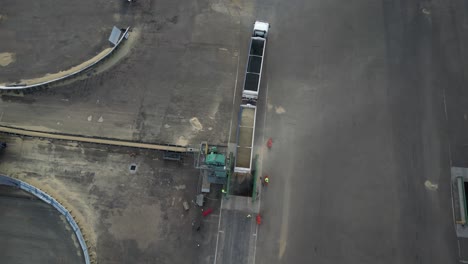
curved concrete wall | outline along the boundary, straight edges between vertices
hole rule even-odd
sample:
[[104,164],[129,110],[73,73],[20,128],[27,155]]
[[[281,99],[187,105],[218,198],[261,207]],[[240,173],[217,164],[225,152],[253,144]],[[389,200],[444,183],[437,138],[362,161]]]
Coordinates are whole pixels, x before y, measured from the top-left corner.
[[69,211],[53,198],[41,190],[31,185],[20,180],[16,179],[0,174],[0,184],[5,185],[14,186],[34,195],[43,201],[51,205],[56,209],[63,215],[64,215],[75,233],[78,240],[82,249],[85,261],[86,264],[90,264],[90,260],[88,252],[88,249],[80,229],[79,227],[69,212]]
[[28,89],[32,88],[36,88],[42,86],[52,84],[58,81],[64,80],[79,74],[88,69],[94,66],[110,56],[117,48],[121,43],[125,37],[128,33],[130,27],[127,27],[127,28],[120,38],[117,43],[108,53],[98,60],[76,71],[55,79],[44,82],[37,83],[28,85],[26,84],[11,84],[3,86],[0,86],[0,90],[7,90],[16,91]]

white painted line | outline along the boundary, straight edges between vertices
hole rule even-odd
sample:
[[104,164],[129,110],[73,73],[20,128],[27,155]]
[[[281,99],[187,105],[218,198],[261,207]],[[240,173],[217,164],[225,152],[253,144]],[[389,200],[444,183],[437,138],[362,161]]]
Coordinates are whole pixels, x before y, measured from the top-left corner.
[[[256,256],[257,239],[258,238],[257,233],[258,235],[258,223],[256,226],[255,239],[254,246],[253,259],[252,264],[255,264]],[[259,202],[260,204],[260,199]]]
[[[237,66],[235,82],[235,87],[233,97],[232,106],[233,112],[235,108],[236,109],[234,106],[236,95],[238,79],[239,66],[240,60],[240,54],[238,54]],[[231,118],[229,130],[228,143],[230,143],[231,133],[232,129],[233,115],[231,115]]]
[[232,104],[234,105],[236,92],[238,80],[239,65],[240,61],[240,53],[238,54],[237,67],[236,73],[235,86],[233,100]]
[[[222,213],[222,208],[224,199],[222,197],[221,201],[219,218],[218,225],[218,231],[216,241],[214,264],[216,264],[219,241],[219,234],[225,232],[222,230],[220,230],[221,219]],[[239,70],[240,56],[240,52],[238,55],[236,74],[234,91],[233,96],[232,107],[233,105],[233,112],[235,108],[236,107],[234,107],[237,89],[238,77]],[[233,117],[231,114],[231,118],[229,130],[228,143],[230,143],[233,119]]]
[[[445,89],[443,89],[443,97],[444,109],[446,121],[448,122],[448,114],[446,100]],[[452,166],[451,150],[450,141],[448,141],[449,152],[449,156],[450,166]]]
[[459,262],[464,263],[468,263],[468,261],[466,260],[459,260]]
[[265,97],[265,112],[264,117],[263,132],[262,141],[264,141],[265,137],[265,133],[266,119],[268,111],[268,96],[269,84],[267,80],[266,96]]
[[[455,230],[457,228],[455,212],[454,205],[453,188],[453,184],[454,183],[450,182],[451,196],[452,214],[453,222],[455,226]],[[448,124],[448,115],[446,99],[445,89],[443,89],[443,97],[444,109],[446,121]],[[449,160],[450,168],[452,165],[451,148],[450,139],[448,139],[448,148]],[[461,253],[459,241],[457,240],[458,245],[459,257],[461,257]]]
[[451,146],[450,142],[448,142],[449,154],[449,158],[450,166],[452,166],[452,162],[451,151]]
[[[450,182],[451,192],[451,198],[452,212],[453,222],[455,226],[455,229],[457,229],[457,226],[455,216],[454,202],[453,193],[453,184],[454,183]],[[459,241],[457,240],[458,243],[459,255],[461,254],[460,249]]]
[[223,200],[224,200],[222,197],[221,201],[220,210],[218,225],[218,231],[216,241],[215,253],[214,262],[212,263],[216,264],[217,259],[217,255],[219,240],[219,234],[221,230],[220,231],[221,218],[222,210]]
[[461,249],[459,240],[457,238],[457,244],[458,248],[459,258],[461,258]]
[[[266,118],[268,110],[268,96],[269,84],[267,79],[266,81],[266,90],[265,103],[266,101],[265,107],[264,118],[264,122],[262,130],[263,135],[262,136],[262,145],[261,149],[262,161],[262,166],[261,166],[263,169],[263,144],[265,141],[265,134]],[[256,256],[256,251],[258,235],[258,225],[256,225],[256,228],[254,236],[255,236],[254,249],[253,256],[253,260],[252,264],[255,264]],[[261,194],[258,198],[258,203],[259,211],[260,213],[261,203]],[[260,174],[262,171],[263,170],[259,170]]]
[[444,109],[445,113],[446,121],[448,121],[448,115],[447,106],[446,102],[445,89],[443,89],[443,95]]

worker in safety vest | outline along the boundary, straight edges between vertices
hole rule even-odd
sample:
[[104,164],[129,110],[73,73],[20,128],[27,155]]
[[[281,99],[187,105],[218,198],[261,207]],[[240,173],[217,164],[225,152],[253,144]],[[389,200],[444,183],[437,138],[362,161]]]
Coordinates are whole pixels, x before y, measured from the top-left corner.
[[265,184],[268,185],[269,181],[269,177],[267,176],[265,176],[264,179]]

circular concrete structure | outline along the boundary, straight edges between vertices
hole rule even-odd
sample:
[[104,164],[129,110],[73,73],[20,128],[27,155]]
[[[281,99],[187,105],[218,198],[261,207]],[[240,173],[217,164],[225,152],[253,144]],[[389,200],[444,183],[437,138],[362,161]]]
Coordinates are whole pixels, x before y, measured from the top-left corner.
[[111,47],[108,38],[113,26],[128,25],[128,17],[123,14],[124,10],[121,1],[86,0],[78,1],[69,1],[65,6],[62,2],[55,0],[48,0],[36,2],[22,0],[18,1],[5,1],[0,12],[0,39],[0,83],[20,83],[24,80],[30,80],[66,71],[99,55]]
[[15,187],[0,185],[0,238],[0,263],[17,264],[27,263],[48,264],[60,263],[77,264],[82,264],[86,262],[76,236],[72,229],[63,215],[50,205],[45,203],[34,196]]

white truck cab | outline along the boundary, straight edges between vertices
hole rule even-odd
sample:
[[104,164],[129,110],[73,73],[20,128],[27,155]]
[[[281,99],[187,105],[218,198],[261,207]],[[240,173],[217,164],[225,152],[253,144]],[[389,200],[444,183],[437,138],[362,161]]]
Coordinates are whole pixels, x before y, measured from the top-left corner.
[[253,35],[253,37],[258,37],[267,38],[268,32],[270,26],[269,23],[260,21],[256,21],[254,24]]

